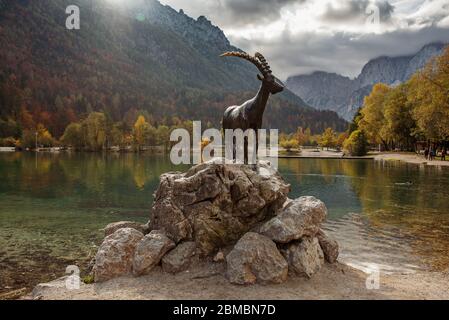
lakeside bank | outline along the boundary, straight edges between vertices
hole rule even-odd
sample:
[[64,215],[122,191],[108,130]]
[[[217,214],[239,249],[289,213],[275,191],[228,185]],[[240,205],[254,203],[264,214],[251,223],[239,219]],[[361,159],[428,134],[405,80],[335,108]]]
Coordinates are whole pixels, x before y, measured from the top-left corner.
[[427,160],[424,156],[411,152],[369,152],[367,155],[359,157],[355,156],[344,156],[343,152],[314,149],[304,149],[299,152],[287,152],[284,150],[280,150],[279,158],[290,159],[303,159],[301,158],[310,159],[326,159],[349,160],[354,160],[358,159],[365,160],[388,161],[400,161],[402,162],[420,165],[439,166],[449,166],[449,156],[447,161],[435,160]]
[[388,152],[384,153],[379,153],[374,155],[374,160],[381,161],[398,161],[415,164],[421,165],[436,166],[449,166],[449,161],[434,160],[430,161],[424,158],[424,156],[418,155],[414,153],[408,152],[410,153],[396,152],[398,153],[392,152]]
[[449,273],[421,272],[413,274],[403,274],[385,275],[381,273],[379,279],[379,288],[366,286],[369,275],[345,265],[339,263],[335,265],[325,264],[318,274],[310,279],[298,277],[290,277],[285,283],[277,285],[263,285],[239,286],[230,284],[219,272],[224,265],[206,266],[173,275],[164,273],[159,267],[149,275],[137,278],[130,276],[122,277],[98,284],[82,284],[79,290],[69,290],[65,288],[65,277],[49,283],[38,285],[32,293],[21,299],[30,300],[121,300],[128,299],[132,300],[203,299],[245,300],[252,299],[296,300],[331,299],[347,299],[351,300],[368,299],[411,299],[415,300],[434,299],[449,299]]

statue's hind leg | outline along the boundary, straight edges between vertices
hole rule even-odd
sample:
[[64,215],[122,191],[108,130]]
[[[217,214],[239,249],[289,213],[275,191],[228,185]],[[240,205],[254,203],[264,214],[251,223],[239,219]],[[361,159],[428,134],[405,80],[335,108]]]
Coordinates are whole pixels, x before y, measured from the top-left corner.
[[232,157],[232,161],[233,163],[237,163],[237,152],[236,147],[237,149],[236,142],[236,138],[234,135],[232,143],[232,153],[233,153]]

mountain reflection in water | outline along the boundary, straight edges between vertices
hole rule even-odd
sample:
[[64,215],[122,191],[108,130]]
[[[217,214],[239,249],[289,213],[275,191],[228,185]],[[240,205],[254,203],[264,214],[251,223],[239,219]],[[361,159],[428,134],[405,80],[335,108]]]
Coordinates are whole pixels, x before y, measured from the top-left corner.
[[339,241],[341,248],[340,261],[366,271],[377,267],[384,272],[411,272],[422,269],[438,271],[447,270],[449,265],[449,168],[431,167],[395,162],[381,162],[365,160],[294,159],[280,159],[280,168],[287,180],[291,183],[294,196],[313,195],[325,202],[329,210],[329,219],[324,228]]
[[[0,293],[15,288],[29,287],[38,282],[47,281],[64,274],[66,266],[70,264],[85,266],[95,252],[102,235],[100,229],[110,222],[125,220],[147,221],[152,201],[152,195],[159,182],[160,174],[169,171],[185,171],[187,166],[175,167],[167,157],[131,154],[110,154],[66,153],[52,154],[10,153],[0,155]],[[412,272],[416,270],[446,270],[449,265],[449,172],[446,168],[428,167],[392,162],[378,162],[367,160],[293,159],[279,159],[279,168],[282,174],[292,185],[291,197],[313,195],[325,202],[329,210],[329,216],[324,228],[337,239],[341,246],[340,261],[364,270],[378,266],[383,272]]]

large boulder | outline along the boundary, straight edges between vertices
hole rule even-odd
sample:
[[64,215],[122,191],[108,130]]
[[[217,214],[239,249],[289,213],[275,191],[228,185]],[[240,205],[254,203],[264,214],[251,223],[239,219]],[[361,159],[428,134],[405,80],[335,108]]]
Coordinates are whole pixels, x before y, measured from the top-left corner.
[[162,267],[164,272],[173,273],[178,273],[184,271],[189,268],[191,264],[196,253],[196,246],[195,242],[185,242],[180,244],[174,249],[167,254],[162,258]]
[[287,261],[289,266],[289,272],[293,274],[304,276],[310,278],[311,277],[320,270],[324,262],[323,253],[321,249],[317,238],[312,238],[306,237],[299,241],[295,241],[289,244],[285,245],[281,252]]
[[247,165],[217,163],[213,161],[194,166],[185,173],[166,173],[161,176],[159,188],[155,193],[154,204],[151,211],[151,229],[158,229],[165,230],[170,238],[177,243],[184,241],[195,241],[198,248],[202,255],[212,254],[217,249],[234,243],[244,234],[259,223],[272,217],[275,213],[286,201],[290,186],[283,178],[266,163],[260,164],[255,172]]
[[93,267],[93,271],[95,282],[100,282],[109,280],[116,277],[131,273],[133,264],[133,259],[137,245],[144,236],[142,233],[132,228],[122,228],[105,238],[98,251],[95,258],[95,263]]
[[230,282],[236,284],[253,284],[257,282],[262,284],[277,283],[282,283],[287,279],[288,271],[288,264],[277,248],[275,243],[265,236],[256,233],[250,232],[244,235],[237,243],[232,251],[226,256],[227,266],[227,276]]
[[147,274],[157,265],[158,265],[162,258],[167,252],[175,247],[175,243],[165,235],[164,231],[153,230],[142,239],[138,244],[135,251],[133,263],[133,271],[135,275],[142,275]]
[[289,272],[310,277],[320,269],[324,261],[334,263],[338,256],[338,244],[327,236],[320,228],[327,215],[327,210],[323,202],[313,197],[303,197],[293,200],[287,198],[291,187],[268,162],[261,162],[256,166],[237,164],[224,164],[222,159],[216,159],[193,167],[184,173],[168,173],[161,175],[159,187],[155,193],[150,222],[145,225],[129,221],[122,221],[108,225],[105,229],[106,237],[95,258],[92,269],[96,283],[132,272],[138,276],[150,273],[156,265],[161,265],[164,272],[175,273],[187,270],[202,258],[221,269],[226,261],[226,276],[233,284],[280,283],[285,281]]
[[148,226],[137,222],[129,221],[119,221],[121,222],[116,222],[108,224],[104,229],[105,235],[106,236],[108,236],[116,231],[120,229],[127,228],[132,228],[137,230],[144,234],[148,233]]
[[332,239],[322,230],[320,230],[317,234],[317,236],[319,243],[324,255],[325,260],[329,263],[333,263],[337,262],[337,259],[339,255],[339,246],[337,242],[333,239]]
[[294,240],[298,240],[306,236],[313,237],[317,234],[320,229],[321,224],[325,219],[327,215],[327,209],[323,202],[314,197],[308,196],[289,201],[280,211],[277,216],[265,223],[260,229],[260,233],[268,237],[278,243],[288,243]]

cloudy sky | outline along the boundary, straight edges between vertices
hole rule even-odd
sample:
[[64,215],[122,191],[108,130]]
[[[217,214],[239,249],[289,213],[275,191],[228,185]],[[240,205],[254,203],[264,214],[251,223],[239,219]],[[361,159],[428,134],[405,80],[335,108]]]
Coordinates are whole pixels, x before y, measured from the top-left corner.
[[449,42],[449,0],[444,0],[160,0],[176,9],[183,9],[185,13],[195,18],[204,15],[223,30],[233,44],[249,52],[261,51],[268,59],[276,74],[283,79],[293,74],[302,74],[320,70],[340,73],[347,76],[353,77],[358,75],[362,67],[369,59],[384,55],[394,56],[415,53],[425,44],[436,41]]

